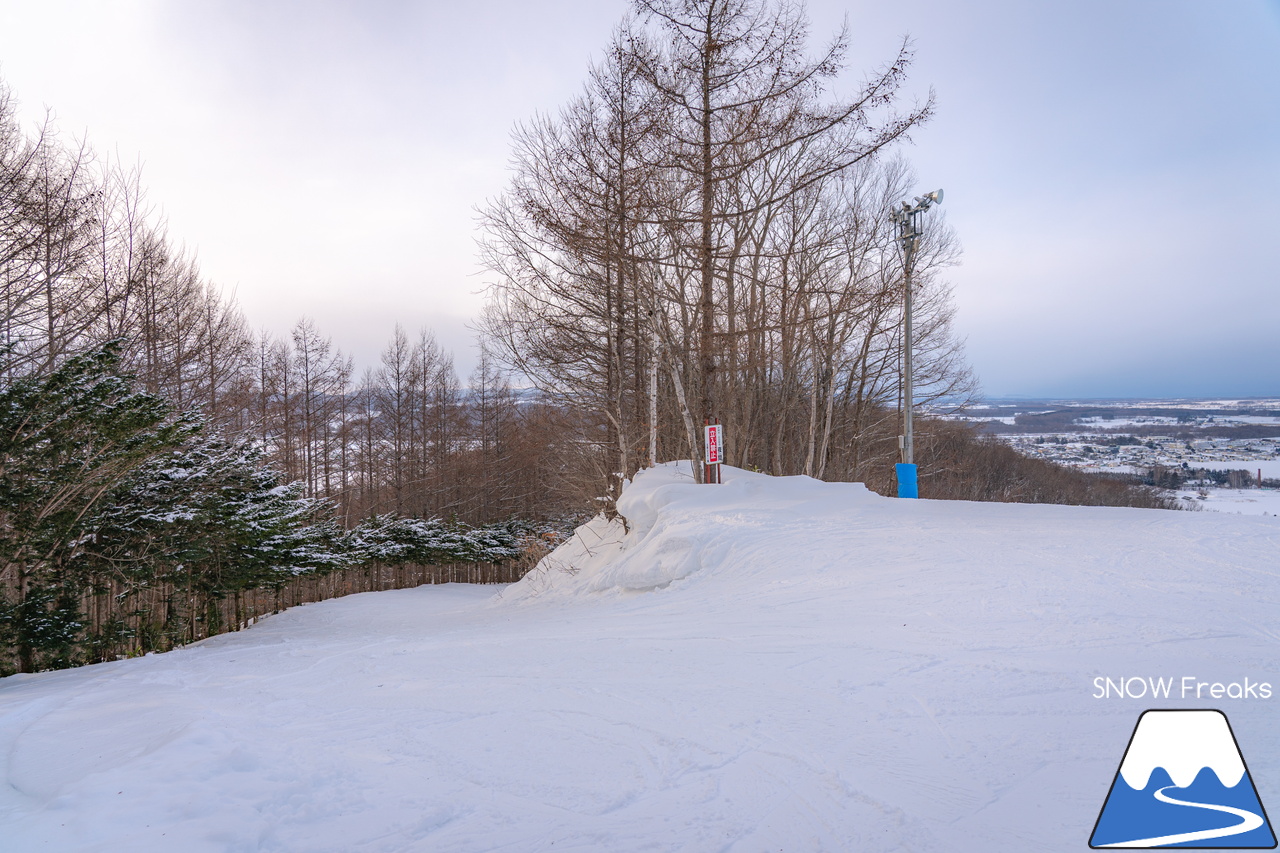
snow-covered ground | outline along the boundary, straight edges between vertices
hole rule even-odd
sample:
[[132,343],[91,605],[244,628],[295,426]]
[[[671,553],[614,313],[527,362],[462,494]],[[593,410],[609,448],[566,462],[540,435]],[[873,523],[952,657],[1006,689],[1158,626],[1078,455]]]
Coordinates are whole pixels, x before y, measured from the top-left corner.
[[1280,517],[1280,490],[1272,489],[1240,489],[1208,488],[1202,489],[1190,488],[1177,491],[1178,497],[1185,502],[1198,504],[1203,510],[1226,513]]
[[[668,466],[643,474],[622,498],[631,532],[597,519],[525,581],[502,590],[449,586],[369,594],[293,609],[249,629],[170,654],[0,681],[0,849],[19,851],[937,851],[1084,850],[1139,713],[1149,707],[1221,708],[1228,716],[1263,803],[1280,812],[1280,627],[1280,519],[1222,514],[888,499],[857,486],[727,471],[723,487],[697,486]],[[1273,698],[1098,698],[1097,678],[1270,683]]]

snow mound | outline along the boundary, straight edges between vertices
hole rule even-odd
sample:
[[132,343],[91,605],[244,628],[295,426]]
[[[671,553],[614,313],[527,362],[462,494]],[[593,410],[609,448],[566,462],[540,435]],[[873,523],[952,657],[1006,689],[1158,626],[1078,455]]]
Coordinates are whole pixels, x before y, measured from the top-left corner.
[[758,527],[790,517],[804,517],[842,507],[852,515],[868,502],[884,500],[858,483],[825,483],[806,476],[774,477],[724,465],[720,486],[697,485],[688,461],[666,463],[640,472],[625,488],[616,505],[621,518],[611,520],[599,515],[578,529],[572,538],[543,559],[524,579],[504,592],[504,601],[660,590],[703,570],[734,571],[734,562],[723,559],[740,541],[737,533],[744,527]]

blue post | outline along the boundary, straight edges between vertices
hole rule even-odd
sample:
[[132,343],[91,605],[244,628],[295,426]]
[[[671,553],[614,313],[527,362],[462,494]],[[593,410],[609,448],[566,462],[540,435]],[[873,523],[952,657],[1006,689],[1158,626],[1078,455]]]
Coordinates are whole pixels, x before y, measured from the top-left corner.
[[918,498],[917,465],[898,462],[895,466],[898,485],[897,497],[902,498]]

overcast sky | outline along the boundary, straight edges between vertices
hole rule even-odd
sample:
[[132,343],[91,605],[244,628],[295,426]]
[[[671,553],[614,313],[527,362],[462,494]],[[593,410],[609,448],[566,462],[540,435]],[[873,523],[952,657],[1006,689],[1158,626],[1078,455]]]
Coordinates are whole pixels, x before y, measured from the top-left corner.
[[[896,3],[814,0],[808,4],[816,42],[829,37],[847,14],[852,34],[848,90],[910,34],[918,52],[909,92],[937,91],[938,114],[905,151],[926,189],[945,188],[944,214],[964,245],[963,265],[952,271],[961,333],[986,393],[993,396],[1278,396],[1280,387],[1280,0],[1074,0],[1067,2],[916,0]],[[474,208],[505,187],[511,126],[538,111],[554,111],[581,88],[587,67],[629,7],[621,0],[389,2],[109,0],[0,0],[0,71],[32,125],[50,108],[63,135],[87,137],[94,148],[142,165],[150,199],[167,217],[171,236],[197,252],[204,275],[235,296],[252,326],[282,334],[307,315],[360,365],[373,365],[396,325],[431,329],[455,355],[464,381],[475,360],[466,323],[478,313],[484,279],[476,264]]]

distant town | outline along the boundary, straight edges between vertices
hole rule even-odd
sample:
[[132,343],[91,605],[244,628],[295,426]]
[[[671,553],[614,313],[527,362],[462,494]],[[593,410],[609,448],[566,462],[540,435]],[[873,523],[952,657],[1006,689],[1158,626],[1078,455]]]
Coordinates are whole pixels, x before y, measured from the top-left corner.
[[1068,400],[992,400],[950,416],[973,423],[1026,455],[1097,473],[1136,476],[1145,483],[1177,491],[1182,499],[1213,509],[1271,515],[1280,514],[1280,399],[1255,399],[1090,401]]

